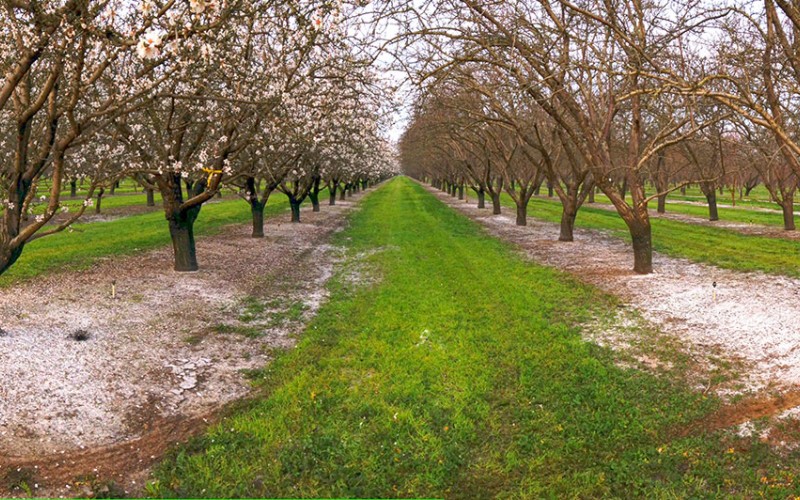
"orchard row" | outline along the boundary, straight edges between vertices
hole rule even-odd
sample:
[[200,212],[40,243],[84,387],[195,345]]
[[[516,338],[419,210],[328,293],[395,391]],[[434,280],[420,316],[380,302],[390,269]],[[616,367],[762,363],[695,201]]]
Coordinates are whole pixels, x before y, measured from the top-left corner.
[[400,144],[403,169],[450,192],[473,188],[481,204],[488,196],[498,210],[500,193],[505,192],[516,202],[517,224],[525,224],[529,199],[545,184],[558,195],[563,207],[560,240],[571,241],[578,208],[600,190],[629,228],[637,273],[652,272],[651,203],[664,212],[667,195],[691,184],[699,185],[708,202],[711,220],[717,219],[716,198],[720,188],[747,192],[762,183],[784,214],[785,229],[794,229],[794,199],[800,173],[800,50],[800,9],[796,3],[773,0],[717,2],[616,0],[540,0],[484,3],[470,0],[438,0],[408,22],[416,56],[414,67],[420,86],[411,122]]
[[[254,236],[263,235],[263,210],[269,194],[278,189],[288,196],[295,216],[302,201],[325,186],[333,193],[383,177],[396,168],[393,150],[383,133],[392,104],[391,88],[373,68],[374,55],[367,49],[368,37],[349,36],[355,28],[350,21],[362,7],[356,2],[313,0],[287,2],[272,0],[56,0],[52,1],[18,0],[7,2],[0,17],[0,63],[4,71],[0,99],[0,274],[14,264],[29,241],[66,229],[81,217],[94,195],[129,176],[148,190],[160,193],[175,252],[175,270],[196,270],[193,226],[203,205],[225,186],[234,187],[246,198],[254,215]],[[82,208],[70,211],[61,197],[65,183],[79,179],[90,186]]]

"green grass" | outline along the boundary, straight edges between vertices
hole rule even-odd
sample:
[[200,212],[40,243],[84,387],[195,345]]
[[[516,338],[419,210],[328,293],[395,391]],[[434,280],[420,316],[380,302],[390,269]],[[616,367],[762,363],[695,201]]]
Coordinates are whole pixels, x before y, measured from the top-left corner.
[[264,331],[263,328],[252,326],[232,325],[220,323],[213,326],[213,332],[220,334],[237,334],[249,338],[257,338],[263,335]]
[[[800,276],[800,241],[748,235],[733,230],[710,227],[664,219],[651,218],[654,249],[664,254],[710,264],[723,268],[744,271],[755,271],[796,277]],[[607,231],[616,236],[630,241],[629,231],[617,212],[585,206],[580,209],[576,221],[576,227]],[[528,216],[552,222],[559,222],[561,218],[561,205],[557,198],[552,199],[535,197],[529,202]],[[507,209],[515,206],[509,195],[503,195],[501,202]],[[754,211],[746,213],[755,215]]]
[[[737,208],[732,208],[718,207],[718,213],[720,220],[726,221],[765,225],[770,226],[783,227],[783,217],[781,213],[769,212],[754,210],[747,206],[740,207],[737,203]],[[705,219],[708,219],[709,214],[707,206],[689,205],[678,203],[671,203],[667,202],[666,207],[667,213],[673,213],[682,214]],[[596,201],[603,204],[612,205],[606,197],[601,195],[596,195]],[[781,209],[776,204],[772,204],[769,208],[773,210]],[[655,203],[651,202],[649,205],[655,214]]]
[[[749,195],[740,200],[738,196],[738,190],[736,193],[736,205],[737,209],[759,208],[766,208],[776,210],[781,209],[777,204],[771,201],[771,197],[768,191],[763,185],[758,185]],[[676,190],[669,194],[667,200],[676,200],[706,203],[706,199],[699,187],[693,185],[688,188],[685,195],[681,194],[680,190]],[[718,204],[729,205],[733,205],[730,190],[726,189],[723,195],[717,191],[717,200]],[[595,199],[599,202],[603,202],[610,203],[604,194],[598,194]],[[652,195],[656,190],[651,186],[647,186],[648,195]],[[800,201],[795,202],[796,209],[800,205]],[[630,202],[630,194],[626,197]],[[655,206],[655,199],[652,204]]]
[[[136,206],[146,207],[146,195],[142,194],[119,194],[112,196],[104,196],[101,203],[101,213],[106,213],[111,210]],[[80,209],[84,202],[84,198],[77,198],[73,199],[66,197],[60,199],[60,204],[69,208],[71,214]],[[47,202],[45,201],[30,207],[33,214],[43,214],[47,207]],[[155,206],[148,209],[155,211],[161,209],[161,194],[155,193]],[[86,209],[85,214],[87,215],[96,213],[93,206]],[[94,197],[92,202],[96,204],[96,197]]]
[[[759,185],[751,191],[750,195],[740,200],[737,191],[735,195],[737,207],[748,208],[753,207],[775,209],[781,208],[771,201],[771,196],[768,191],[763,185]],[[706,198],[698,186],[692,186],[687,190],[686,195],[681,194],[680,190],[675,191],[668,196],[668,200],[677,200],[692,201],[706,203]],[[733,201],[730,190],[725,188],[724,194],[720,194],[717,190],[717,200],[718,204],[732,205]],[[796,207],[800,203],[795,203]]]
[[[167,223],[162,209],[149,213],[125,217],[109,221],[78,224],[72,225],[72,230],[35,240],[26,246],[20,259],[8,270],[0,276],[0,288],[19,281],[32,278],[51,271],[65,269],[85,269],[104,257],[125,255],[169,245],[170,241]],[[195,225],[195,234],[200,237],[218,232],[225,225],[250,222],[251,218],[249,206],[239,199],[205,204]],[[270,199],[264,214],[268,216],[288,210],[288,202],[283,194],[275,193]],[[202,255],[199,262],[202,268]]]
[[[303,333],[296,348],[282,354],[263,371],[255,371],[259,396],[243,405],[204,435],[172,453],[158,468],[148,490],[151,495],[189,497],[367,497],[540,498],[756,496],[766,494],[782,497],[795,490],[791,471],[781,469],[782,460],[797,460],[797,451],[783,459],[757,440],[740,441],[726,434],[698,434],[680,438],[679,430],[716,408],[719,402],[691,390],[679,378],[618,367],[613,353],[580,340],[579,323],[615,307],[614,300],[555,271],[525,262],[512,247],[487,236],[480,228],[404,178],[395,180],[367,197],[335,242],[346,247],[350,259],[329,282],[330,299]],[[381,279],[370,286],[359,285],[352,280],[352,266]]]

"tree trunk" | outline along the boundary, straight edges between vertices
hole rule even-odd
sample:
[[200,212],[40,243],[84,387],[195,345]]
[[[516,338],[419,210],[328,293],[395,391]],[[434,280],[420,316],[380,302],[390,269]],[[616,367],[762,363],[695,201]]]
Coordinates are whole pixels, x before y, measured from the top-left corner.
[[683,185],[680,190],[682,195],[685,196],[687,191],[687,186]]
[[104,188],[100,188],[97,195],[95,210],[95,214],[100,214],[101,212],[101,205],[102,199],[104,192]]
[[592,187],[589,192],[588,201],[588,203],[595,203],[595,198],[596,188],[594,187]]
[[516,225],[521,226],[527,226],[527,202],[525,203],[518,203],[516,210]]
[[147,199],[147,203],[146,201],[148,207],[154,207],[155,205],[154,190],[149,188],[145,189]]
[[300,211],[301,203],[298,201],[290,200],[291,212],[291,223],[300,223]]
[[174,270],[180,272],[186,272],[197,271],[199,268],[196,255],[196,246],[193,231],[193,222],[189,217],[183,216],[177,216],[169,220],[170,235],[172,240],[174,255]]
[[479,189],[476,194],[477,194],[478,201],[478,205],[477,205],[479,209],[484,209],[485,207],[485,192],[483,189]]
[[781,204],[783,215],[784,225],[784,229],[788,231],[795,230],[793,195],[784,195],[783,200]]
[[24,247],[24,244],[18,247],[13,249],[9,248],[5,245],[0,246],[0,276],[11,267],[18,259],[21,255]]
[[552,183],[548,181],[547,183],[548,197],[552,198],[554,195],[554,188]]
[[713,188],[706,192],[706,197],[708,205],[709,211],[709,221],[719,221],[717,202],[716,196],[716,190]]
[[665,194],[663,195],[659,195],[658,197],[657,212],[663,215],[666,211],[666,203],[667,195]]
[[113,183],[112,184],[110,188],[110,195],[115,195],[115,191],[118,186],[119,182],[118,181]]
[[565,204],[562,210],[562,214],[560,226],[560,232],[559,241],[566,242],[570,242],[574,241],[574,236],[573,234],[577,211],[574,207],[569,206]]
[[500,193],[495,193],[491,195],[492,199],[493,209],[493,214],[496,215],[501,214]]
[[315,212],[320,212],[319,193],[317,192],[315,193],[313,189],[309,192],[309,197],[312,204],[312,211]]
[[649,274],[653,272],[652,257],[652,241],[651,228],[650,224],[644,225],[634,224],[633,226],[629,225],[629,229],[631,234],[634,254],[634,272],[641,274]]
[[458,199],[460,200],[464,200],[464,185],[462,184],[461,183],[458,187]]
[[250,202],[253,228],[252,233],[252,238],[262,238],[265,236],[264,231],[264,210],[266,203],[263,203],[256,199],[251,199]]
[[73,179],[74,180],[70,180],[70,197],[74,198],[75,197],[77,196],[77,181]]
[[339,199],[341,201],[345,200],[346,194],[346,186],[340,186]]
[[329,203],[330,206],[334,206],[336,204],[337,186],[335,183],[333,186],[329,187],[329,196],[330,194]]

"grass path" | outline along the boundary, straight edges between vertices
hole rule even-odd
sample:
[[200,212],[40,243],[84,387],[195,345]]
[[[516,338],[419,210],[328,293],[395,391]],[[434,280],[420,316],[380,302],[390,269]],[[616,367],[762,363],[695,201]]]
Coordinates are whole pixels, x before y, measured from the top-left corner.
[[[279,356],[258,378],[261,397],[244,405],[205,435],[173,453],[157,471],[147,491],[153,496],[226,497],[456,497],[460,498],[646,496],[653,497],[786,495],[797,488],[786,458],[777,456],[764,444],[719,433],[682,436],[680,430],[711,413],[720,402],[692,391],[674,377],[618,367],[613,353],[581,340],[579,323],[613,308],[614,300],[555,271],[525,262],[512,247],[486,235],[478,226],[402,177],[369,195],[336,242],[346,248],[347,261],[329,283],[331,298],[306,330],[296,348]],[[352,277],[360,269],[361,281]]]

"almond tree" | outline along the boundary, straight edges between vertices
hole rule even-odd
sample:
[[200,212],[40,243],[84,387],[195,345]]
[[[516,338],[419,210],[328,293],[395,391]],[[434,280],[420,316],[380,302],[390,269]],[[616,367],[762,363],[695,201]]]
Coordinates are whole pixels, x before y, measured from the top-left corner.
[[762,127],[754,127],[740,124],[739,130],[741,140],[736,143],[736,153],[743,161],[741,162],[750,166],[755,170],[772,197],[782,210],[785,230],[795,230],[794,209],[794,199],[800,178],[797,173],[786,160],[786,154],[782,152],[780,147],[775,144],[774,136]]
[[[590,171],[594,182],[609,198],[628,227],[634,249],[634,270],[639,273],[652,272],[652,240],[648,203],[656,196],[647,196],[644,188],[645,170],[651,159],[660,151],[683,140],[709,124],[693,121],[686,109],[677,108],[665,124],[651,119],[651,109],[658,107],[664,94],[685,95],[691,86],[682,84],[695,77],[686,70],[692,66],[683,62],[688,56],[675,50],[682,38],[698,34],[710,17],[693,2],[670,4],[670,15],[662,15],[661,6],[636,0],[611,3],[589,0],[577,4],[566,0],[544,0],[522,3],[487,3],[470,0],[441,0],[411,22],[411,36],[428,49],[411,55],[409,65],[424,76],[447,70],[456,64],[480,62],[504,72],[520,91],[520,96],[533,101],[562,129],[575,152]],[[632,196],[632,203],[626,200],[614,178],[621,178]]]
[[[784,213],[784,225],[786,229],[793,229],[793,200],[797,177],[800,176],[800,137],[797,133],[800,114],[797,97],[800,86],[800,52],[797,45],[800,40],[800,7],[797,3],[780,0],[766,0],[737,4],[720,29],[725,34],[717,40],[716,52],[712,61],[716,73],[710,75],[700,90],[736,114],[737,135],[748,144],[749,156],[754,157],[753,166],[760,166],[757,176],[749,175],[745,183],[749,194],[754,178],[762,180]],[[765,133],[771,135],[772,141],[765,139]]]
[[[0,88],[0,117],[5,129],[17,131],[0,145],[0,214],[0,274],[19,258],[26,243],[38,235],[58,212],[62,185],[69,160],[81,158],[80,149],[90,142],[92,136],[107,127],[110,122],[134,110],[164,82],[180,69],[178,54],[182,45],[200,33],[211,33],[226,20],[229,10],[213,8],[206,12],[204,5],[217,3],[194,0],[190,2],[169,1],[162,4],[143,0],[136,9],[125,0],[93,1],[58,0],[46,2],[22,0],[4,3],[0,22],[0,40],[2,64],[7,70]],[[46,177],[50,182],[48,204],[41,218],[25,224],[23,215],[29,195]],[[82,214],[80,210],[57,227],[63,230]],[[179,47],[172,52],[165,47]]]

